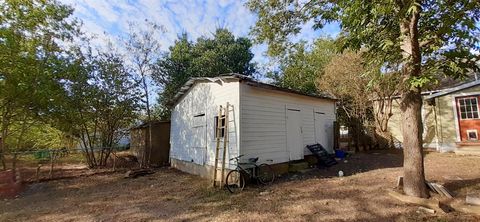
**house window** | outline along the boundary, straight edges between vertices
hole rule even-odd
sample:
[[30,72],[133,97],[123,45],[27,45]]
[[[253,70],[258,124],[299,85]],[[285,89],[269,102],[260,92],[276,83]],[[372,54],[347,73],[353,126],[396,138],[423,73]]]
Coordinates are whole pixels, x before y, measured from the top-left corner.
[[[225,135],[225,115],[222,115],[221,123],[221,127],[222,127],[220,130],[220,136],[222,139]],[[218,116],[215,116],[214,120],[214,124],[215,138],[219,137],[218,136],[217,134],[218,134],[217,128],[218,122]]]
[[464,98],[458,99],[460,115],[461,120],[466,119],[477,119],[479,118],[478,107],[477,98],[475,97],[472,97],[468,98]]
[[478,137],[477,130],[468,130],[466,131],[467,133],[467,139],[470,140],[478,140]]

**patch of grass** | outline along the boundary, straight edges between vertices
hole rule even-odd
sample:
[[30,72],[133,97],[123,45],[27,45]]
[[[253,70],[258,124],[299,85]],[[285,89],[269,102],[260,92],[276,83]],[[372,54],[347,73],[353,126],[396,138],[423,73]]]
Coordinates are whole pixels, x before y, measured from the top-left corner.
[[202,200],[210,202],[213,201],[222,201],[230,198],[231,196],[231,194],[227,191],[223,189],[215,188],[211,187],[207,187],[203,189],[201,189],[200,196]]

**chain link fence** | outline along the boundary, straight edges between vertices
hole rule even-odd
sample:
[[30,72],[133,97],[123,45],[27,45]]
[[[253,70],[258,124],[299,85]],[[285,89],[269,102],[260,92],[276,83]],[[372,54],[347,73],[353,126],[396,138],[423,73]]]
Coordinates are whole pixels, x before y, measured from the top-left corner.
[[88,164],[85,157],[85,152],[81,149],[47,149],[27,151],[22,151],[5,153],[5,157],[7,168],[15,171],[20,175],[22,182],[32,182],[75,177],[84,176],[115,171],[119,169],[134,168],[139,166],[137,158],[122,147],[117,147],[113,148],[99,148],[94,151],[99,153],[103,150],[110,149],[111,153],[105,166],[101,166],[94,169],[89,168]]

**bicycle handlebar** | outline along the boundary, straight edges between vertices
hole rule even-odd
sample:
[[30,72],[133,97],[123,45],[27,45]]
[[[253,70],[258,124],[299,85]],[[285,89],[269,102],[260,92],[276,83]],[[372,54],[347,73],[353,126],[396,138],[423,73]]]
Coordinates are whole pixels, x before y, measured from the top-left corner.
[[237,160],[244,156],[245,155],[239,155],[239,156],[231,158],[230,160],[235,160],[236,159]]

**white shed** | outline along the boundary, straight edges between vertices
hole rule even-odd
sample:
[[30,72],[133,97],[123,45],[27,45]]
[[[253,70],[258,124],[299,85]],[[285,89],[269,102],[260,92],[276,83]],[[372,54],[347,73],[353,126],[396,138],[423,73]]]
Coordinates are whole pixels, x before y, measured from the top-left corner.
[[245,154],[244,158],[259,157],[259,163],[275,164],[304,159],[305,155],[312,154],[306,149],[306,145],[321,143],[329,152],[333,153],[333,148],[335,112],[335,100],[329,96],[307,95],[287,89],[256,81],[248,77],[237,74],[233,74],[212,78],[192,78],[181,89],[176,96],[171,118],[171,145],[170,158],[172,166],[183,171],[204,176],[209,176],[213,169],[215,158],[216,139],[215,126],[220,106],[225,106],[228,102],[231,106],[229,114],[228,135],[229,140],[226,160],[228,169],[235,169],[235,162],[228,159]]

